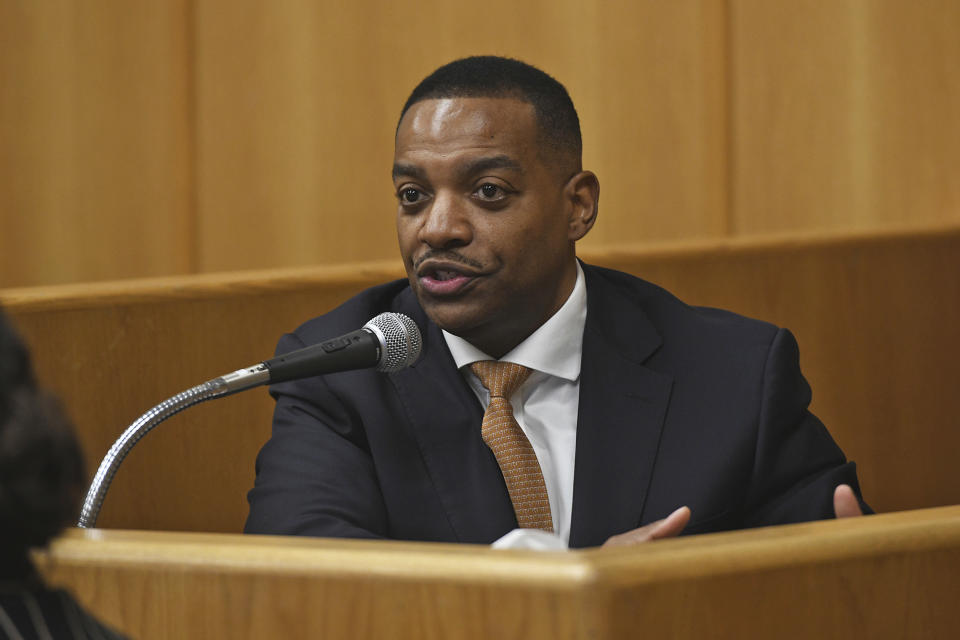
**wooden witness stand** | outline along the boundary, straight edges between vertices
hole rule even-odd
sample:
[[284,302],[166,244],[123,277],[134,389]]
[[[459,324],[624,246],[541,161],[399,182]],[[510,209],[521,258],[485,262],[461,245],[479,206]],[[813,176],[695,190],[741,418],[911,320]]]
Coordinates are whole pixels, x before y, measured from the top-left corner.
[[[586,261],[635,273],[671,290],[689,303],[719,306],[790,327],[800,340],[803,368],[814,390],[813,408],[858,467],[865,497],[883,516],[690,537],[626,550],[590,550],[566,553],[502,552],[467,546],[240,536],[256,453],[269,434],[271,400],[265,392],[250,392],[197,407],[167,422],[140,443],[120,469],[95,531],[71,531],[40,559],[47,577],[68,587],[105,620],[137,638],[384,637],[435,638],[613,638],[662,633],[669,637],[952,637],[960,620],[960,488],[955,457],[960,448],[960,227],[857,235],[694,244],[665,249],[624,248],[582,252]],[[278,336],[363,288],[403,274],[396,263],[387,263],[0,291],[0,300],[32,348],[40,379],[63,397],[78,427],[91,473],[122,429],[150,406],[197,383],[269,357]]]
[[953,638],[960,622],[960,506],[666,540],[631,548],[560,552],[500,551],[467,545],[333,540],[223,534],[74,530],[56,543],[44,564],[50,580],[67,584],[106,620],[137,638],[272,638],[549,639],[654,637],[677,639],[724,638]]

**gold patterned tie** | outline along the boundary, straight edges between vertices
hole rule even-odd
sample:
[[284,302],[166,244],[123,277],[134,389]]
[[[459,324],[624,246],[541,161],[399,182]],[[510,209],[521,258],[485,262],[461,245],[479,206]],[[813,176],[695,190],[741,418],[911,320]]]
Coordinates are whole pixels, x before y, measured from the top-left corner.
[[493,452],[502,472],[519,526],[553,531],[551,511],[543,475],[535,451],[514,417],[509,398],[531,374],[530,369],[514,363],[494,361],[482,361],[471,364],[470,368],[490,394],[490,402],[484,415],[481,430],[483,440]]

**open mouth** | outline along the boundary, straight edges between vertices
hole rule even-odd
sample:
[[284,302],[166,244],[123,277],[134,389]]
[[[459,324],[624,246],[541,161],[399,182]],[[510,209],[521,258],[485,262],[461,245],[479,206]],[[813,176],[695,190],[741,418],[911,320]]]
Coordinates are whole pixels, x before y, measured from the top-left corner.
[[460,293],[462,289],[474,280],[477,276],[450,267],[446,265],[434,267],[427,266],[420,269],[418,275],[421,286],[427,293],[437,296],[448,296]]
[[435,280],[441,282],[452,280],[456,278],[465,275],[456,271],[450,270],[436,270],[430,274],[430,277]]

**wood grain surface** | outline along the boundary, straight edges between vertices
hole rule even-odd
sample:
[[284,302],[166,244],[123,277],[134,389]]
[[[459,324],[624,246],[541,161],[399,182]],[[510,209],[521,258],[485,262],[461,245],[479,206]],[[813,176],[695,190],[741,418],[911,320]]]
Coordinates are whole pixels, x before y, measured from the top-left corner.
[[0,287],[188,273],[196,269],[192,112],[191,108],[190,35],[184,28],[190,2],[185,0],[156,3],[129,3],[104,0],[51,2],[0,1],[0,179]]
[[734,234],[846,228],[870,229],[907,224],[958,221],[960,213],[960,65],[960,3],[949,0],[801,1],[785,3],[762,0],[734,0],[730,2],[731,120],[731,230]]
[[960,596],[960,506],[659,541],[636,547],[568,552],[497,551],[481,546],[204,534],[87,530],[71,530],[37,559],[49,581],[71,588],[83,603],[109,623],[137,638],[453,638],[592,638],[597,640],[643,636],[676,638],[951,637],[960,619],[955,603]]
[[[250,274],[210,275],[3,291],[0,298],[32,347],[40,377],[64,398],[81,434],[90,478],[115,439],[141,414],[162,401],[197,384],[271,357],[279,337],[313,316],[332,308],[363,288],[403,275],[397,265],[364,265]],[[252,487],[255,455],[269,435],[272,401],[264,388],[195,407],[165,423],[137,445],[119,470],[103,508],[100,525],[111,527],[213,531],[241,531],[247,513],[245,492]]]

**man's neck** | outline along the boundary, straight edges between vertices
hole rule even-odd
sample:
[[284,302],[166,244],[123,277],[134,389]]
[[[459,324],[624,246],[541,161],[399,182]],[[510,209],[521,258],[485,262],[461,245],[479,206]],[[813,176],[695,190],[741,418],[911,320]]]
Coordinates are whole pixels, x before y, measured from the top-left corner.
[[[586,312],[586,280],[578,263],[576,269],[576,276],[571,292],[558,310],[532,331],[528,332],[522,339],[511,341],[509,348],[485,348],[484,343],[444,331],[444,337],[459,368],[473,361],[492,359],[502,359],[515,353],[522,359],[530,355],[526,347],[536,345],[533,350],[538,352],[547,351],[554,353],[564,352],[566,344],[581,344]],[[576,347],[577,360],[579,364],[579,346]],[[548,368],[567,369],[567,367],[556,367],[548,365]],[[526,366],[531,363],[517,362]]]

